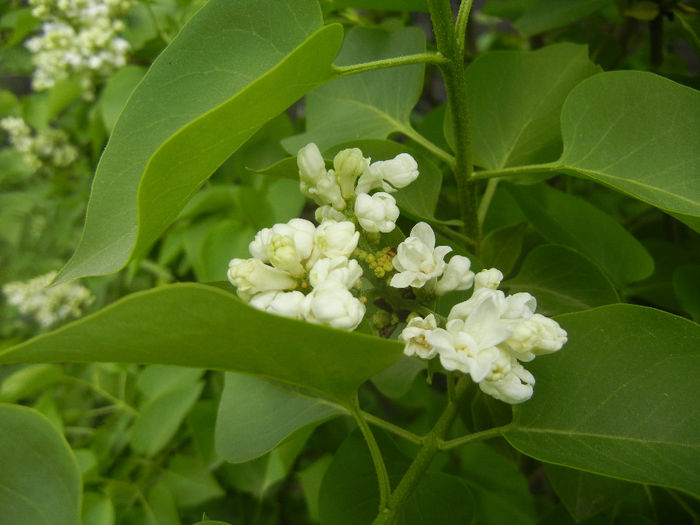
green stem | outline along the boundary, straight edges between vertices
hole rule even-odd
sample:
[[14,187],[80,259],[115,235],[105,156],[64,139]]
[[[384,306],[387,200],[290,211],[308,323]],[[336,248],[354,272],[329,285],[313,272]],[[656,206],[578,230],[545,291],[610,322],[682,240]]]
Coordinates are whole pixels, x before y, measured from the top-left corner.
[[70,376],[65,376],[67,377],[60,378],[59,381],[73,383],[88,387],[96,393],[108,400],[121,409],[129,413],[137,416],[139,415],[139,411],[120,399],[114,396],[91,382],[78,378]]
[[379,507],[380,511],[386,507],[391,491],[391,487],[389,478],[383,458],[377,442],[363,415],[359,406],[359,402],[356,398],[350,412],[358,426],[368,446],[375,469],[378,481],[380,499],[380,503]]
[[495,170],[486,170],[474,172],[472,178],[474,180],[489,179],[501,177],[522,175],[529,174],[548,173],[561,171],[562,166],[554,162],[552,163],[546,163],[512,167]]
[[458,52],[462,56],[464,56],[466,33],[467,25],[473,2],[473,0],[462,0],[458,13],[455,25],[455,30]]
[[500,180],[499,178],[492,178],[488,181],[486,189],[480,201],[478,210],[477,214],[480,225],[483,225],[486,216],[490,205]]
[[475,241],[474,251],[479,255],[481,234],[478,222],[476,186],[472,179],[473,166],[472,155],[472,145],[466,87],[464,76],[464,62],[455,36],[451,9],[449,0],[428,0],[429,8],[438,50],[449,61],[439,65],[444,80],[448,98],[448,108],[451,114],[455,146],[455,161],[453,172],[456,180],[459,206],[465,234]]
[[445,409],[432,429],[423,439],[422,447],[419,451],[388,501],[388,505],[381,507],[380,512],[374,520],[373,525],[389,525],[393,524],[397,514],[411,494],[439,450],[444,437],[449,429],[457,414],[457,402],[465,393],[470,381],[469,376],[462,376],[455,388],[455,400],[449,401]]
[[422,444],[423,438],[413,433],[376,416],[364,411],[361,411],[361,416],[369,423],[386,430],[400,437],[416,444]]
[[411,127],[402,125],[398,130],[400,132],[423,147],[448,164],[452,170],[455,166],[455,157],[430,141],[428,139]]
[[504,432],[510,428],[510,424],[499,427],[497,427],[474,433],[447,441],[440,441],[439,446],[440,450],[447,450],[458,447],[465,444],[501,436]]
[[390,58],[345,66],[339,66],[333,65],[332,68],[336,78],[364,72],[406,65],[431,63],[434,64],[440,64],[447,61],[440,53],[428,52],[402,56],[400,57]]
[[440,233],[446,237],[465,243],[465,245],[472,246],[472,247],[476,245],[476,241],[459,232],[453,230],[446,226],[437,226],[435,229]]

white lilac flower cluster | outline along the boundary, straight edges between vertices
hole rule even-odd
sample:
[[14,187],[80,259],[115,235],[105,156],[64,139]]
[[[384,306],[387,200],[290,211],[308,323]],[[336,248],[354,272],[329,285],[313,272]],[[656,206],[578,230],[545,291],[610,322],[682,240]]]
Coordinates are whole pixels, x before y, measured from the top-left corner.
[[[372,253],[358,249],[358,242],[378,249],[379,234],[394,231],[399,211],[392,193],[414,181],[418,175],[418,165],[411,155],[403,153],[390,160],[371,163],[357,147],[340,151],[333,160],[333,169],[327,169],[318,147],[312,143],[301,149],[297,156],[301,192],[319,205],[315,214],[318,226],[302,218],[261,230],[248,247],[252,258],[231,260],[227,276],[236,288],[240,297],[256,308],[279,315],[353,331],[363,319],[366,309],[358,292],[367,283],[360,281],[363,271],[358,259],[371,270],[364,279],[386,294],[386,300],[393,312],[382,310],[379,318],[399,320],[396,313],[407,305],[423,307],[418,301],[428,302],[449,292],[474,288],[471,298],[453,307],[443,327],[439,327],[435,314],[411,318],[399,337],[405,344],[404,354],[429,359],[438,356],[444,369],[469,374],[484,392],[508,403],[520,403],[532,397],[534,378],[520,363],[531,361],[536,356],[558,351],[565,343],[568,335],[556,322],[535,312],[537,300],[527,292],[507,296],[498,289],[503,276],[497,269],[484,270],[475,275],[470,269],[472,263],[466,256],[456,255],[445,261],[452,247],[436,245],[435,233],[427,223],[419,222],[412,229],[409,236],[394,249],[388,246]],[[392,294],[391,288],[412,291]],[[393,308],[392,301],[399,301],[399,307]]]
[[0,126],[8,135],[8,141],[13,148],[20,152],[25,163],[34,171],[44,167],[52,167],[59,168],[68,166],[78,158],[78,150],[70,144],[68,136],[61,130],[53,129],[32,134],[32,128],[20,117],[7,117],[0,120]]
[[57,272],[51,272],[24,282],[13,282],[5,284],[1,289],[8,303],[16,308],[21,314],[33,318],[42,328],[46,328],[71,318],[79,317],[85,307],[89,306],[94,300],[92,293],[84,286],[74,283],[63,283],[52,287],[48,287],[55,277]]
[[33,88],[38,91],[51,88],[59,81],[75,75],[80,75],[85,98],[92,99],[95,84],[126,64],[126,57],[130,47],[127,41],[118,36],[126,27],[121,19],[133,5],[133,0],[30,0],[33,15],[43,21],[41,34],[28,40],[25,45],[33,54],[32,60],[35,67],[33,78]]
[[522,292],[506,296],[498,287],[503,277],[499,270],[493,268],[478,272],[474,278],[474,291],[469,299],[454,306],[449,314],[445,328],[439,328],[434,315],[430,314],[423,318],[413,316],[399,338],[406,343],[404,354],[429,359],[438,356],[444,369],[469,374],[483,392],[507,403],[515,404],[524,402],[532,396],[535,377],[519,363],[532,361],[536,356],[552,353],[560,350],[567,340],[567,333],[553,320],[535,312],[536,300],[531,294]]

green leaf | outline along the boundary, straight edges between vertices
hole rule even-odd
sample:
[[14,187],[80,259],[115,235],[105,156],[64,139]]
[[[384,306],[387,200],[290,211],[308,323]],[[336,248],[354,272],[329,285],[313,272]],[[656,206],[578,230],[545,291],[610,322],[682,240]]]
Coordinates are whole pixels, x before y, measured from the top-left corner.
[[573,23],[611,4],[612,0],[578,0],[574,2],[566,0],[539,0],[514,23],[515,28],[529,36],[535,35]]
[[[345,441],[337,452],[324,477],[319,495],[320,525],[369,525],[377,515],[379,504],[377,479],[366,443],[358,432],[354,432]],[[396,523],[402,525],[451,525],[457,523],[472,523],[474,509],[474,503],[470,490],[460,478],[440,473],[426,473],[397,517]],[[377,432],[376,437],[381,449],[394,488],[410,463],[409,458],[399,451],[395,444],[382,433]]]
[[679,268],[674,272],[673,279],[673,287],[676,295],[683,309],[690,314],[695,321],[700,322],[700,265],[696,264],[692,265],[686,265]]
[[174,436],[177,430],[184,420],[187,414],[199,397],[204,386],[202,380],[192,384],[187,384],[168,391],[146,402],[141,408],[140,413],[132,428],[130,439],[130,444],[134,451],[149,456],[153,456],[162,450]]
[[238,374],[227,373],[219,407],[215,435],[217,452],[226,460],[236,463],[248,461],[269,452],[296,430],[309,425],[314,425],[344,411],[338,407],[288,387],[260,378]]
[[99,110],[107,133],[111,133],[116,123],[121,112],[134,89],[144,76],[146,72],[143,67],[130,65],[121,69],[108,80],[100,96],[98,103]]
[[566,245],[586,256],[596,263],[616,285],[621,286],[626,283],[638,281],[652,274],[654,266],[653,260],[641,243],[610,216],[581,198],[554,189],[544,184],[524,187],[511,185],[507,189],[514,198],[535,229],[550,243]]
[[472,133],[475,164],[488,169],[500,169],[507,166],[541,162],[556,159],[562,150],[559,123],[560,111],[566,97],[574,86],[600,69],[588,59],[587,47],[565,43],[549,46],[533,52],[511,51],[495,51],[483,55],[470,64],[465,73],[468,97],[472,114]]
[[516,224],[503,227],[493,230],[487,234],[482,243],[481,260],[485,267],[495,267],[502,271],[504,275],[508,275],[514,268],[520,256],[524,239],[528,226],[527,222],[523,222]]
[[552,487],[571,515],[578,522],[587,519],[610,507],[624,498],[628,491],[632,489],[634,485],[612,478],[598,476],[589,473],[553,465],[545,464],[544,468]]
[[505,283],[510,293],[521,292],[529,292],[537,298],[538,312],[547,315],[553,315],[589,309],[598,306],[619,302],[619,297],[611,282],[602,274],[598,268],[586,258],[575,251],[563,246],[555,245],[544,245],[536,248],[527,255],[517,276]]
[[145,400],[148,401],[184,386],[190,386],[196,384],[203,374],[204,370],[198,369],[156,365],[151,365],[143,368],[140,372],[137,381],[137,386],[139,390],[144,396]]
[[222,497],[225,493],[209,469],[196,458],[183,455],[177,455],[169,462],[167,470],[162,471],[162,483],[174,496],[176,504],[180,507],[191,507],[214,498]]
[[522,525],[535,523],[535,503],[524,475],[511,463],[484,443],[476,442],[459,448],[457,452],[461,463],[461,471],[466,482],[474,495],[477,523],[485,525],[499,525],[510,523]]
[[15,402],[47,388],[52,383],[64,375],[63,369],[60,365],[38,364],[25,367],[15,372],[4,379],[0,386],[0,401],[5,402]]
[[[420,96],[423,78],[424,66],[419,64],[366,72],[338,79],[314,90],[306,96],[306,132],[283,140],[282,144],[290,154],[295,155],[302,146],[314,141],[321,151],[334,145],[354,140],[369,138],[385,139],[391,132],[403,132],[410,128],[409,116]],[[425,52],[425,35],[419,28],[402,28],[392,32],[385,29],[356,27],[348,31],[335,64],[341,66],[417,53]]]
[[534,397],[528,402],[514,408],[513,428],[505,433],[506,439],[518,450],[539,460],[590,472],[637,482],[671,487],[699,496],[700,491],[700,411],[697,402],[700,397],[700,326],[688,320],[654,309],[630,305],[610,305],[587,311],[562,315],[556,319],[568,333],[569,341],[559,353],[536,360],[528,366],[537,379]]
[[650,73],[637,71],[616,71],[599,74],[583,82],[573,90],[565,102],[561,116],[564,151],[557,165],[567,173],[591,179],[662,209],[688,222],[696,229],[700,223],[700,157],[700,92]]
[[302,471],[297,472],[297,475],[300,480],[305,499],[310,520],[315,523],[320,522],[319,513],[319,503],[318,503],[321,484],[327,470],[333,458],[330,454],[324,455]]
[[262,376],[309,389],[347,406],[362,383],[400,358],[403,346],[398,342],[339,330],[271,315],[251,308],[231,294],[213,287],[196,284],[176,284],[130,295],[98,312],[50,333],[42,335],[0,353],[0,363],[67,361],[71,362],[128,362],[150,364],[163,364],[234,371]]
[[82,525],[115,525],[115,512],[113,504],[110,498],[101,494],[94,492],[86,492],[83,497],[82,520]]
[[372,378],[372,382],[382,394],[392,399],[397,399],[408,393],[417,375],[422,371],[426,369],[426,361],[402,355],[400,359],[390,367],[380,372]]
[[61,272],[59,280],[69,280],[80,276],[111,273],[123,267],[133,255],[143,253],[172,221],[188,199],[221,163],[266,123],[308,91],[329,78],[331,62],[340,45],[342,30],[338,24],[323,27],[320,10],[315,0],[212,0],[199,11],[153,64],[130,98],[119,119],[98,167],[88,208],[85,230],[77,251]]
[[46,418],[29,408],[16,405],[0,405],[0,492],[0,525],[79,525],[81,508],[81,487],[80,472],[73,453],[63,437]]

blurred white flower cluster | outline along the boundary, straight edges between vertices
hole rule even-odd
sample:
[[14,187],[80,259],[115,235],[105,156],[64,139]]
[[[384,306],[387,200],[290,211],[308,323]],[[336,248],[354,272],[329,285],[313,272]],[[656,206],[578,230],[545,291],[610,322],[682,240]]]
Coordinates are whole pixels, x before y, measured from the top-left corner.
[[[379,299],[373,321],[378,333],[388,334],[399,321],[399,313],[415,309],[429,312],[437,296],[474,288],[471,298],[454,306],[441,327],[435,313],[410,318],[398,338],[405,343],[404,354],[429,359],[438,356],[444,369],[469,374],[485,393],[511,404],[523,402],[532,396],[535,379],[520,363],[530,361],[537,356],[557,351],[566,343],[567,335],[556,322],[535,312],[537,300],[527,292],[507,296],[498,288],[503,277],[498,269],[489,269],[473,274],[469,258],[458,254],[445,261],[452,248],[448,246],[436,246],[436,235],[428,223],[418,222],[399,246],[380,246],[380,234],[393,232],[400,212],[391,193],[410,184],[418,175],[418,165],[411,155],[403,153],[392,159],[373,163],[356,148],[340,151],[333,160],[333,169],[327,169],[319,149],[312,143],[301,149],[297,156],[301,192],[319,205],[315,213],[319,226],[299,218],[261,230],[248,247],[252,258],[231,260],[227,276],[236,288],[240,297],[256,308],[279,315],[349,330],[356,329],[366,312],[364,286],[371,287],[367,294]],[[363,277],[363,267],[369,270]]]
[[52,167],[59,168],[68,166],[78,158],[78,150],[70,144],[67,134],[61,130],[52,129],[45,131],[40,131],[33,135],[32,128],[20,117],[7,117],[0,120],[0,126],[8,135],[8,140],[11,146],[22,154],[23,161],[34,171],[44,167]]
[[84,96],[89,99],[93,97],[94,86],[101,79],[107,77],[126,64],[126,56],[130,49],[128,42],[118,36],[126,27],[120,17],[124,17],[133,4],[133,0],[30,0],[33,15],[42,21],[42,33],[26,41],[25,45],[33,54],[33,63],[35,67],[33,78],[33,88],[38,91],[52,88],[58,81],[77,75],[81,77]]
[[92,293],[84,286],[74,283],[63,283],[52,287],[48,287],[56,275],[55,271],[37,277],[25,282],[13,282],[5,284],[1,289],[8,303],[16,308],[21,314],[33,318],[42,328],[46,328],[71,318],[79,317],[82,313],[83,308],[89,306],[94,300]]
[[406,343],[404,354],[429,359],[438,356],[443,367],[447,370],[457,370],[470,376],[483,392],[507,403],[516,404],[529,400],[533,393],[534,376],[519,363],[529,362],[537,356],[559,351],[567,340],[567,334],[555,321],[535,312],[536,300],[532,295],[523,292],[506,296],[498,287],[503,277],[500,271],[494,268],[478,272],[474,279],[474,291],[469,299],[454,306],[449,314],[445,328],[438,328],[435,317],[432,313],[423,318],[413,316],[399,338]]

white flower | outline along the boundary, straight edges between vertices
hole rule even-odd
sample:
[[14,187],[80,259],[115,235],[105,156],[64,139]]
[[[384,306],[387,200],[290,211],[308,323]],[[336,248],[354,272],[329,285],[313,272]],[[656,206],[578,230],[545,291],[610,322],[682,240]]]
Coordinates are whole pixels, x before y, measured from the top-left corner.
[[470,271],[471,261],[466,257],[458,255],[454,255],[449,261],[442,277],[437,283],[435,291],[436,295],[440,296],[455,290],[466,290],[472,286],[474,279],[474,273]]
[[392,278],[390,285],[397,288],[414,287],[422,287],[431,279],[439,277],[443,272],[445,267],[444,256],[452,250],[449,246],[441,246],[435,247],[435,236],[433,230],[427,223],[419,222],[412,229],[409,236],[397,247],[397,254],[393,260],[393,265],[399,273],[395,274]]
[[303,219],[295,218],[286,223],[277,224],[270,228],[265,228],[257,233],[255,238],[249,245],[249,250],[252,256],[264,262],[269,262],[278,269],[283,270],[295,277],[300,277],[305,273],[304,263],[310,257],[313,247],[313,241],[316,228],[311,222]]
[[299,151],[297,157],[297,163],[299,168],[300,182],[300,189],[301,193],[312,199],[319,204],[324,205],[331,205],[338,210],[344,210],[346,203],[342,197],[340,187],[335,177],[334,173],[330,173],[326,170],[324,160],[316,144],[310,143]]
[[363,157],[362,151],[357,148],[341,150],[335,157],[333,161],[336,176],[341,189],[341,193],[344,198],[348,198],[355,194],[355,181],[369,166],[369,158]]
[[548,354],[560,350],[567,341],[567,333],[553,320],[540,314],[535,314],[515,325],[512,335],[505,341],[505,345],[520,361],[529,361],[540,355]]
[[359,232],[355,232],[355,227],[353,223],[349,221],[343,221],[339,222],[331,220],[327,220],[322,223],[316,228],[313,240],[313,252],[310,259],[307,263],[307,267],[312,266],[319,258],[327,258],[344,257],[349,258],[357,246],[359,239]]
[[356,193],[367,193],[373,189],[381,188],[386,192],[393,192],[408,185],[416,179],[419,173],[417,164],[414,158],[408,153],[400,153],[394,159],[372,163],[369,167],[359,178],[356,189]]
[[365,231],[374,233],[378,232],[387,233],[391,232],[395,227],[395,223],[400,213],[393,196],[384,192],[378,192],[372,195],[365,193],[359,193],[356,198],[354,209],[357,218],[360,225]]
[[509,364],[509,371],[505,373],[494,373],[493,378],[489,377],[479,383],[479,387],[483,392],[504,402],[511,404],[518,404],[526,401],[532,397],[535,380],[534,376],[513,358]]
[[326,281],[317,286],[305,298],[303,305],[304,318],[309,322],[328,325],[334,328],[351,331],[355,329],[362,320],[365,313],[365,306],[342,285],[333,281]]
[[357,260],[344,257],[337,257],[332,259],[328,258],[319,259],[313,266],[309,273],[309,282],[315,288],[328,281],[333,281],[348,289],[353,287],[358,281],[362,275],[362,269]]
[[501,321],[502,306],[497,295],[485,297],[473,307],[466,316],[459,318],[455,317],[447,321],[446,329],[437,329],[426,336],[427,341],[435,347],[440,357],[441,364],[448,370],[459,370],[464,373],[469,373],[475,382],[479,382],[491,373],[493,364],[500,357],[500,351],[496,347],[508,338],[512,332],[511,324]]
[[416,355],[424,359],[432,359],[438,352],[427,340],[425,336],[437,328],[437,324],[433,314],[430,314],[424,318],[418,317],[413,317],[408,323],[399,336],[400,340],[406,343],[404,350],[404,354],[408,356]]
[[327,220],[332,220],[338,222],[345,221],[346,219],[345,215],[341,212],[329,205],[324,205],[317,208],[315,212],[315,218],[318,223],[321,223]]
[[280,291],[268,291],[256,295],[251,298],[249,304],[258,309],[280,316],[297,319],[303,319],[303,312],[302,307],[305,296],[301,292],[297,291],[286,292]]
[[77,283],[64,283],[49,287],[58,272],[51,272],[24,282],[13,282],[5,284],[2,288],[2,292],[6,296],[8,304],[12,305],[22,314],[34,318],[43,329],[62,321],[80,316],[83,309],[91,304],[95,299],[89,289]]
[[503,278],[502,272],[494,267],[490,269],[485,269],[477,273],[474,280],[474,285],[475,291],[485,288],[494,290],[498,288]]
[[289,273],[267,265],[260,260],[255,258],[247,259],[241,259],[235,258],[230,261],[227,276],[229,280],[237,289],[239,295],[245,300],[250,300],[252,296],[261,292],[270,291],[290,290],[296,287],[297,282]]

